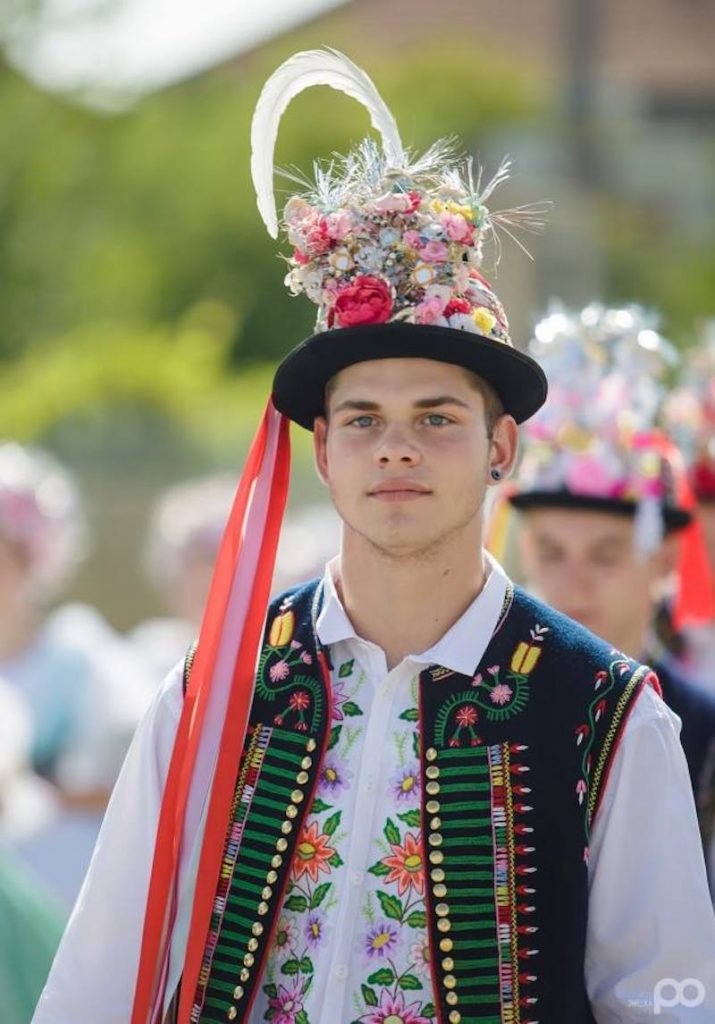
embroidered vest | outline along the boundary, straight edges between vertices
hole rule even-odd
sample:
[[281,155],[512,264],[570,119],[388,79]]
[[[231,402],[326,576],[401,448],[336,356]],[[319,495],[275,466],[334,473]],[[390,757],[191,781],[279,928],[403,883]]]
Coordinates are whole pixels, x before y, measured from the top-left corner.
[[[509,591],[497,628],[473,677],[432,665],[419,675],[419,743],[421,774],[421,837],[435,1018],[441,1024],[593,1024],[584,983],[585,938],[588,912],[588,853],[590,829],[625,719],[649,672],[517,588]],[[316,581],[276,599],[270,608],[209,933],[191,1017],[192,1024],[249,1020],[293,864],[301,854],[301,831],[313,801],[321,766],[332,740],[330,663],[314,632],[322,588]]]

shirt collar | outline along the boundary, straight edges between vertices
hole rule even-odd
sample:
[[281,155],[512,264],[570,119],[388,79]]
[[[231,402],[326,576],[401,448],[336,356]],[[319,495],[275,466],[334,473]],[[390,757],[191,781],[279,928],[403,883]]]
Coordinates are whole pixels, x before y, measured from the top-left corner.
[[[409,660],[427,665],[437,664],[458,673],[471,676],[482,657],[498,623],[509,583],[509,579],[501,566],[489,553],[485,552],[487,579],[481,591],[461,616],[440,639],[428,650],[409,656]],[[334,580],[334,573],[338,561],[336,557],[326,565],[324,580],[324,594],[322,607],[316,623],[317,635],[323,646],[359,638],[339,598]]]

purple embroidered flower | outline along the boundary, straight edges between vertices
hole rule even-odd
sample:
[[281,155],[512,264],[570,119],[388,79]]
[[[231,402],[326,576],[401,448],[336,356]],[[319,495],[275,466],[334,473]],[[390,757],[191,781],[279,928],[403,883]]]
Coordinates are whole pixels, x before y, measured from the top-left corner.
[[384,959],[397,943],[398,937],[398,931],[395,926],[386,921],[380,923],[367,934],[365,942],[365,948],[368,955],[371,959]]
[[336,758],[328,758],[324,764],[319,779],[319,790],[323,795],[328,794],[332,797],[346,787],[353,776],[353,772],[345,767]]
[[305,927],[305,936],[310,947],[314,950],[318,948],[324,941],[326,934],[326,927],[324,919],[321,914],[314,912],[309,915],[307,923]]
[[393,795],[399,803],[413,802],[418,797],[420,789],[420,777],[418,765],[414,764],[404,769],[393,778],[391,786]]
[[505,684],[498,684],[490,691],[490,699],[494,704],[503,705],[509,702],[513,692],[509,686]]
[[269,1006],[275,1012],[272,1018],[272,1024],[295,1024],[296,1017],[303,1008],[303,996],[301,990],[301,983],[296,979],[289,988],[280,984],[277,996],[269,999]]
[[269,668],[269,674],[271,681],[275,683],[286,679],[290,673],[290,669],[288,664],[285,660],[281,660]]

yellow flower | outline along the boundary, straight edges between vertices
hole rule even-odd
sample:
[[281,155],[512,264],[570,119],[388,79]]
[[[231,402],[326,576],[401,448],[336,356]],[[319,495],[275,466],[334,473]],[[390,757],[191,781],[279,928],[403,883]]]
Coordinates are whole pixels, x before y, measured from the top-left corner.
[[269,634],[269,645],[275,647],[287,646],[291,641],[295,627],[295,616],[293,611],[289,610],[275,617],[272,623]]
[[466,219],[471,222],[473,221],[473,212],[471,207],[460,204],[454,201],[450,201],[445,205],[448,212],[461,215]]
[[542,652],[542,648],[530,645],[525,642],[520,642],[513,654],[510,667],[513,672],[522,675],[528,675],[533,670],[539,659]]
[[485,334],[489,334],[496,323],[496,317],[485,307],[478,307],[472,314],[472,318],[475,324],[480,331]]
[[444,205],[442,201],[438,199],[433,199],[429,205],[431,210],[437,214],[442,213],[444,209]]

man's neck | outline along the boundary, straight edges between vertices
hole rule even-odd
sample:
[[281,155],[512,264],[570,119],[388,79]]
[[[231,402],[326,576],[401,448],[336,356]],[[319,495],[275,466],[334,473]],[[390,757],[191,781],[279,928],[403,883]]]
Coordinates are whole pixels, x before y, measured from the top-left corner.
[[38,625],[35,613],[27,607],[11,604],[4,609],[4,613],[0,618],[0,660],[10,659],[23,653],[32,643],[37,633]]
[[481,545],[481,532],[468,538],[456,537],[434,550],[415,557],[394,558],[378,551],[361,538],[346,532],[336,575],[336,584],[345,610],[359,636],[378,645],[384,651],[389,670],[408,656],[431,648],[463,614],[483,588],[486,577],[486,567]]

